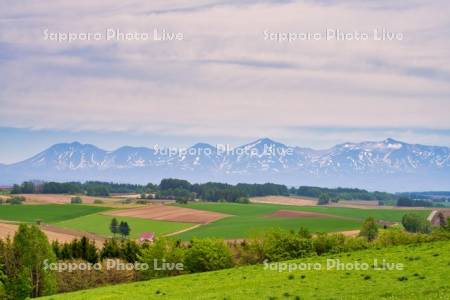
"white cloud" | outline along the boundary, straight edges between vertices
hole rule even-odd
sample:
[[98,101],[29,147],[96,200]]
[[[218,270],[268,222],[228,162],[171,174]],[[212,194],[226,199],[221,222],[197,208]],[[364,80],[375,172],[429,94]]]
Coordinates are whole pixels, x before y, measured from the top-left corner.
[[[117,1],[113,4],[109,1],[42,1],[25,6],[13,1],[0,10],[0,78],[0,126],[80,130],[140,131],[171,135],[252,137],[266,135],[292,140],[315,137],[288,128],[328,127],[339,128],[415,128],[450,129],[450,61],[449,20],[450,6],[447,1],[396,1],[378,1],[375,7],[371,1],[307,1],[278,4],[268,1],[227,2],[197,1],[153,1],[149,2]],[[168,42],[86,42],[60,43],[44,41],[42,31],[47,28],[53,31],[90,32],[102,31],[108,28],[118,28],[122,31],[151,31],[155,28],[184,32],[185,40]],[[306,41],[280,44],[264,40],[264,30],[290,32],[322,32],[327,28],[338,28],[345,31],[371,31],[377,27],[405,34],[404,41]],[[360,137],[361,133],[339,132],[347,138]],[[335,132],[327,137],[336,140]]]

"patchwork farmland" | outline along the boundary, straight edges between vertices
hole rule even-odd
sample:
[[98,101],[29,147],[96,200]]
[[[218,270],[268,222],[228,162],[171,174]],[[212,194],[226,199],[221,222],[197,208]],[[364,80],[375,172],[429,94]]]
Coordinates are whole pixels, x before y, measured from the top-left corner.
[[[131,227],[130,237],[136,239],[144,232],[153,232],[158,236],[170,235],[183,240],[189,240],[195,237],[213,237],[233,240],[246,238],[271,228],[280,228],[292,230],[298,230],[301,226],[313,232],[336,232],[353,231],[360,228],[362,222],[365,218],[370,217],[392,223],[399,222],[405,213],[413,211],[424,218],[429,214],[430,210],[394,210],[382,208],[372,208],[368,209],[311,205],[313,200],[284,197],[261,197],[258,201],[264,202],[247,204],[199,202],[182,205],[152,204],[144,205],[121,205],[116,203],[116,198],[107,198],[104,205],[45,204],[35,205],[6,205],[0,206],[0,219],[4,222],[17,222],[50,224],[49,233],[53,227],[63,230],[52,234],[60,234],[60,239],[64,241],[71,237],[79,237],[84,234],[98,241],[111,236],[109,225],[113,218],[127,222]],[[69,196],[63,195],[60,201],[56,195],[51,195],[49,199],[55,203],[65,203]],[[308,204],[303,206],[291,205],[290,198],[295,203]],[[266,201],[274,202],[278,201],[283,204],[271,204]],[[4,230],[2,237],[12,232]]]

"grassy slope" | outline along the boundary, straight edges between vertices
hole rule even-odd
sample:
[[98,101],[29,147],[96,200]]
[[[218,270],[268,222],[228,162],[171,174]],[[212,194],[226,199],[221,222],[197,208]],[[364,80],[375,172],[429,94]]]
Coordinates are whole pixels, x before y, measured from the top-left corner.
[[[118,221],[127,221],[131,229],[131,238],[137,238],[143,232],[151,231],[156,233],[158,235],[166,234],[187,228],[193,226],[193,224],[187,223],[170,222],[150,220],[130,217],[117,217]],[[111,234],[109,229],[109,225],[113,217],[97,214],[80,217],[60,222],[55,224],[56,226],[84,231],[99,234],[105,236],[110,236]]]
[[52,204],[48,205],[0,205],[0,220],[16,221],[23,222],[34,222],[39,219],[46,223],[52,223],[75,218],[108,210],[109,208],[89,206],[87,205],[79,205],[69,204],[65,205],[57,204]]
[[[212,272],[160,279],[129,284],[112,286],[68,294],[51,296],[46,299],[63,299],[79,300],[90,299],[108,300],[131,299],[137,300],[150,299],[297,299],[328,299],[450,299],[450,286],[448,282],[448,277],[450,241],[408,246],[403,246],[374,250],[368,250],[329,256],[328,258],[336,258],[345,263],[357,261],[368,263],[371,267],[375,258],[379,261],[383,259],[390,263],[404,263],[404,270],[385,270],[347,271],[326,270],[326,257],[317,257],[295,261],[306,263],[321,263],[324,270],[295,271],[290,273],[267,270],[261,265]],[[401,281],[397,280],[402,276],[406,276],[407,280]]]
[[[403,216],[407,211],[401,210],[373,209],[338,208],[334,207],[291,206],[270,204],[244,204],[222,203],[195,203],[181,206],[197,209],[219,212],[229,214],[234,216],[217,221],[177,235],[177,237],[187,240],[193,237],[217,237],[230,239],[246,237],[255,232],[274,227],[278,227],[296,230],[302,226],[314,232],[328,232],[358,229],[365,218],[371,216],[381,220],[392,221],[400,221]],[[340,218],[268,218],[263,216],[278,210],[285,210],[308,211],[330,214],[335,215]],[[428,215],[430,211],[413,211],[424,217]]]

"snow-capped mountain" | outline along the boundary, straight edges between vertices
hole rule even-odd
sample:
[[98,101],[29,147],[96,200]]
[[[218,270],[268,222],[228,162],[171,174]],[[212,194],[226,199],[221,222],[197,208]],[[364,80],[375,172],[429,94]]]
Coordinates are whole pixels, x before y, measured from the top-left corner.
[[239,182],[275,182],[289,185],[350,186],[371,189],[394,191],[417,190],[450,190],[450,148],[409,144],[391,139],[375,142],[349,143],[340,144],[325,150],[316,150],[285,145],[267,138],[231,149],[226,147],[199,143],[189,148],[183,149],[168,148],[154,149],[124,146],[114,151],[105,151],[95,146],[76,142],[57,144],[38,154],[24,161],[9,165],[0,165],[0,184],[10,184],[32,179],[61,181],[76,180],[81,181],[96,180],[141,183],[156,182],[163,178],[170,177],[184,178],[194,182],[217,181],[234,183]]

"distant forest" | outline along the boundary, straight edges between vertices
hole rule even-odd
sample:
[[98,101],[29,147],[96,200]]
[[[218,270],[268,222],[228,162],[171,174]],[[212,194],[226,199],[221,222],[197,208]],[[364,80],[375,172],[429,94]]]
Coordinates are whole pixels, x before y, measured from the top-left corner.
[[387,203],[396,204],[400,206],[433,206],[433,201],[418,200],[413,197],[402,194],[394,194],[383,192],[370,192],[366,190],[353,188],[326,188],[306,186],[301,186],[297,188],[273,183],[257,184],[251,184],[241,183],[234,185],[223,183],[211,182],[200,184],[193,184],[185,180],[170,178],[161,181],[158,185],[151,183],[144,185],[88,181],[84,183],[76,182],[67,182],[63,183],[55,182],[34,183],[29,181],[14,185],[11,190],[11,194],[41,193],[46,194],[82,194],[90,196],[108,196],[112,194],[140,193],[142,198],[172,199],[182,203],[190,200],[199,199],[216,202],[222,201],[231,202],[247,203],[249,197],[266,196],[297,196],[319,198],[319,205],[342,200],[360,200],[379,201],[380,205]]

